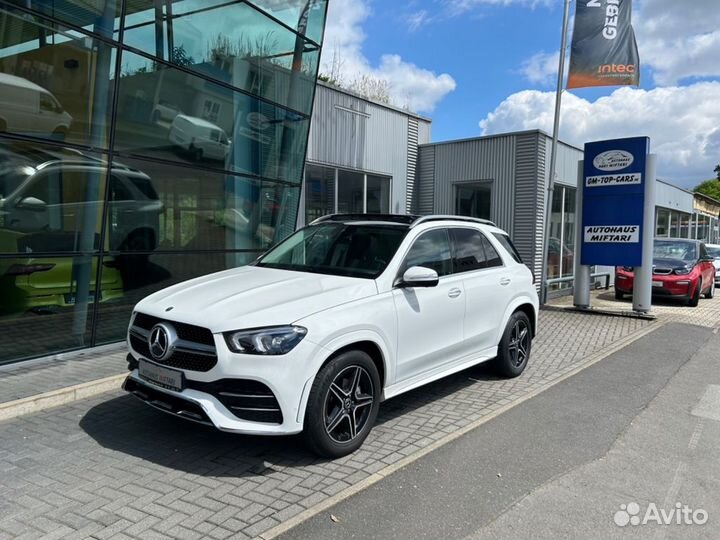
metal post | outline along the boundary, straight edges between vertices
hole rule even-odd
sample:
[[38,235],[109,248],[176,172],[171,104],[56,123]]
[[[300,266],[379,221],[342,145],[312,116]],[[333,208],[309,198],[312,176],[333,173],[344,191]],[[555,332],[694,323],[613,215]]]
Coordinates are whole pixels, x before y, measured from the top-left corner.
[[591,267],[586,265],[581,265],[581,253],[583,238],[583,229],[582,225],[583,215],[583,198],[584,176],[584,160],[578,161],[578,184],[576,192],[576,219],[575,242],[574,269],[574,286],[573,290],[574,302],[574,307],[585,308],[590,308],[590,293]]
[[656,154],[650,154],[647,159],[645,175],[645,189],[644,212],[642,240],[643,244],[642,255],[642,266],[634,268],[633,299],[633,310],[642,313],[648,313],[651,309],[653,248],[654,236],[654,218],[656,183]]
[[557,150],[562,96],[564,77],[564,71],[567,37],[569,13],[571,0],[565,0],[563,18],[561,44],[560,50],[556,93],[552,144],[546,203],[545,226],[544,237],[542,249],[541,295],[541,303],[546,303],[547,299],[547,285],[548,257],[551,219],[551,207],[553,198],[554,184],[556,172]]

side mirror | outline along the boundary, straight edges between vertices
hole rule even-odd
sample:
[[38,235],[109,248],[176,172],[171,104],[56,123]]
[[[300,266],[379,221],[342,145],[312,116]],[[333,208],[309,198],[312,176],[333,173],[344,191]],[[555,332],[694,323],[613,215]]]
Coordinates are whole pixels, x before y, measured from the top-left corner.
[[426,267],[414,266],[407,269],[397,284],[397,287],[401,288],[424,287],[434,287],[438,285],[439,277],[436,271]]
[[17,202],[17,207],[19,208],[38,211],[42,211],[46,209],[47,205],[45,201],[39,199],[34,197],[26,197]]

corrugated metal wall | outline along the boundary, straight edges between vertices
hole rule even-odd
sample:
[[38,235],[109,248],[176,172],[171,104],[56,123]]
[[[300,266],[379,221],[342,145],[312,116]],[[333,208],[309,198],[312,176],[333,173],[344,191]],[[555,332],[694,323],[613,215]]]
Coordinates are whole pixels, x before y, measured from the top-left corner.
[[545,146],[540,133],[518,135],[516,142],[515,169],[515,195],[513,240],[524,261],[530,266],[536,277],[540,276],[542,269],[542,253],[545,199],[544,177],[545,173]]
[[[379,105],[318,83],[315,99],[308,145],[307,161],[392,176],[391,212],[405,213],[408,200],[408,170],[412,168],[413,156],[408,152],[410,136],[420,140],[429,137],[430,130],[428,121],[397,109]],[[408,127],[412,121],[417,127],[413,132]]]
[[[434,173],[433,192],[434,202],[432,212],[440,214],[452,214],[455,210],[455,186],[460,183],[486,181],[492,182],[491,218],[500,226],[512,234],[513,224],[513,201],[515,193],[515,173],[514,169],[515,137],[511,135],[467,140],[421,147],[421,155],[430,148],[434,148]],[[421,159],[421,167],[426,168]]]
[[406,195],[406,207],[407,211],[411,211],[416,194],[414,190],[417,165],[418,143],[418,122],[416,118],[408,117],[408,124],[407,151],[407,172]]
[[416,181],[416,186],[417,198],[415,204],[412,209],[412,213],[423,215],[432,214],[434,211],[434,203],[435,153],[436,145],[422,146],[419,149],[418,162],[418,175]]

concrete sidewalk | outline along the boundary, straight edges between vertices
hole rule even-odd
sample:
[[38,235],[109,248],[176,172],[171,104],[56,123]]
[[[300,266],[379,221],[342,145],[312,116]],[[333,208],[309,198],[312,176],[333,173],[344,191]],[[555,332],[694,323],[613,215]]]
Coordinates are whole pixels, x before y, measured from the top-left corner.
[[[511,538],[717,538],[717,521],[720,517],[720,464],[716,453],[720,438],[720,339],[709,329],[672,323],[502,415],[487,424],[288,532],[284,539],[315,539],[391,538],[402,539],[468,538],[473,540]],[[614,517],[623,504],[637,503],[641,516],[652,501],[668,512],[678,502],[708,512],[710,521],[704,526],[615,525]]]

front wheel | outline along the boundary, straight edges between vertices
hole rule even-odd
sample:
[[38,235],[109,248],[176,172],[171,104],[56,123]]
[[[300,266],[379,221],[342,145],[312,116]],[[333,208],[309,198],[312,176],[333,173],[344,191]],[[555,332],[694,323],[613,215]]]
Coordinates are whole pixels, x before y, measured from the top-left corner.
[[305,415],[304,437],[309,447],[316,453],[324,457],[337,458],[350,454],[360,447],[370,432],[378,414],[381,384],[377,368],[371,358],[363,351],[348,351],[336,357],[323,367],[317,375],[311,389]]
[[624,298],[624,293],[622,292],[617,289],[615,289],[615,299],[618,300],[623,300]]
[[524,370],[526,366],[530,355],[532,342],[532,330],[530,321],[528,317],[525,313],[518,311],[511,316],[507,324],[499,345],[498,355],[495,361],[495,367],[500,375],[507,378],[513,378],[519,376]]
[[715,290],[715,286],[716,288],[714,281],[713,281],[710,286],[708,290],[705,294],[705,299],[710,299],[714,298]]

